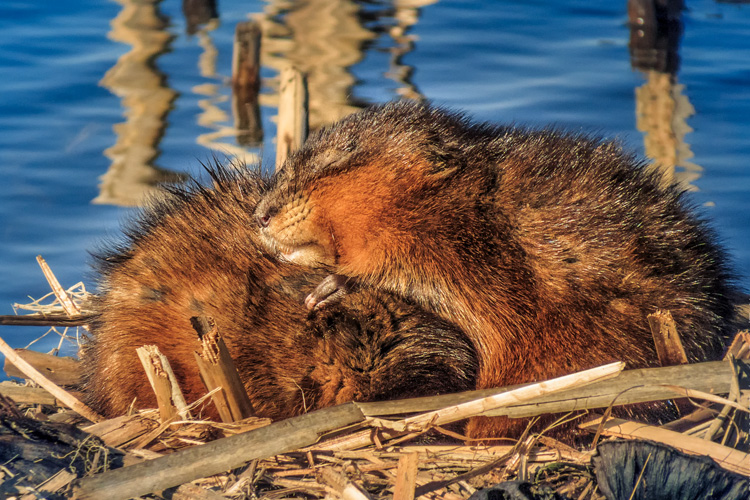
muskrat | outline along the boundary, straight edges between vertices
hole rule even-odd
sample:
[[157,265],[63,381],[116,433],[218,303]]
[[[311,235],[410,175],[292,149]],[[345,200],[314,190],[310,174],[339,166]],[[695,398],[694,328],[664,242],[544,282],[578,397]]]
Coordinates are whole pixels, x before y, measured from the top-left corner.
[[379,291],[361,290],[332,308],[308,315],[301,303],[326,274],[294,264],[279,262],[262,249],[254,222],[254,210],[267,181],[254,169],[212,168],[213,185],[171,188],[165,199],[144,211],[127,230],[126,242],[99,255],[100,290],[92,302],[98,316],[90,323],[91,337],[81,353],[86,374],[84,392],[91,407],[107,416],[123,414],[137,397],[136,407],[155,407],[155,399],[134,349],[153,343],[167,356],[189,403],[206,394],[192,354],[201,348],[190,317],[212,316],[231,353],[258,416],[279,419],[350,400],[369,401],[461,391],[474,388],[477,362],[472,345],[460,330],[402,299]]
[[[427,104],[391,103],[366,109],[314,134],[285,164],[255,212],[266,246],[284,260],[327,270],[367,286],[409,299],[460,327],[474,343],[479,357],[479,389],[542,380],[621,359],[631,368],[659,365],[646,316],[658,308],[671,310],[690,362],[720,358],[731,327],[735,289],[728,260],[710,228],[694,213],[677,186],[661,188],[658,177],[614,143],[554,130],[532,130],[477,123]],[[473,419],[467,432],[474,437],[515,434],[526,424],[503,419]],[[307,301],[312,305],[326,299],[332,280],[327,280]]]

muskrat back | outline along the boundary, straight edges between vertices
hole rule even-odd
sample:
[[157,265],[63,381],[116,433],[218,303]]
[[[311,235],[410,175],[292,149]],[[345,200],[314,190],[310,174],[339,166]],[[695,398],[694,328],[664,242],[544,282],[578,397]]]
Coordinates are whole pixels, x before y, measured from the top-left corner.
[[[697,216],[677,186],[662,188],[657,177],[614,143],[552,130],[529,130],[472,123],[465,118],[424,104],[393,103],[365,110],[313,135],[302,149],[290,157],[255,211],[265,245],[282,259],[329,270],[369,286],[410,299],[459,326],[474,342],[480,361],[478,386],[482,388],[541,380],[616,360],[626,360],[630,368],[659,365],[646,315],[665,308],[673,314],[690,362],[720,358],[732,326],[734,285],[725,254],[711,229]],[[473,435],[504,433],[510,423],[474,421]]]

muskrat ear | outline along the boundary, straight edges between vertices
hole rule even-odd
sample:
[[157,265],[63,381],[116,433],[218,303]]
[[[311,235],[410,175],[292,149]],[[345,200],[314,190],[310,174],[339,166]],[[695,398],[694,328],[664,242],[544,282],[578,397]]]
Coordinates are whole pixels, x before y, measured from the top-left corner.
[[427,162],[427,174],[439,178],[446,178],[450,177],[455,173],[460,170],[464,163],[460,150],[442,142],[438,144],[431,144],[425,155]]
[[354,151],[343,150],[336,148],[324,150],[314,161],[314,170],[319,171],[325,170],[326,171],[336,170],[345,167],[354,154]]

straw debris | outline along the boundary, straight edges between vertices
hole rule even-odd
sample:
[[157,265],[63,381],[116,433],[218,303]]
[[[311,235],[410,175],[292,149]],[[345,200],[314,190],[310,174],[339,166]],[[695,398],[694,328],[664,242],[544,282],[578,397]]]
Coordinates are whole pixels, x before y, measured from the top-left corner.
[[[362,500],[386,498],[409,500],[416,498],[452,500],[488,497],[488,491],[524,491],[528,498],[603,499],[618,489],[634,492],[651,489],[658,480],[648,474],[675,476],[669,469],[695,470],[696,488],[705,487],[705,479],[728,493],[750,489],[750,332],[739,332],[723,361],[624,371],[619,362],[536,384],[398,401],[347,403],[276,422],[239,413],[227,413],[226,422],[203,421],[194,415],[224,388],[214,383],[202,399],[189,405],[179,401],[178,381],[168,376],[168,361],[155,352],[143,364],[152,368],[159,362],[154,377],[164,377],[165,404],[175,408],[143,410],[106,420],[87,409],[74,395],[77,362],[11,348],[0,339],[8,372],[26,379],[25,383],[0,383],[0,493],[19,498],[126,498],[156,495],[172,498],[284,499],[288,498]],[[536,416],[571,411],[564,419],[588,417],[579,430],[590,445],[577,449],[544,435],[527,432],[517,441],[501,440],[474,446],[449,424],[480,415]],[[661,427],[609,417],[610,406],[680,397],[697,409]],[[212,355],[224,380],[236,381],[232,364]],[[217,332],[212,333],[209,353],[224,352]],[[51,314],[49,310],[28,315],[40,319]],[[678,346],[667,322],[668,339]]]

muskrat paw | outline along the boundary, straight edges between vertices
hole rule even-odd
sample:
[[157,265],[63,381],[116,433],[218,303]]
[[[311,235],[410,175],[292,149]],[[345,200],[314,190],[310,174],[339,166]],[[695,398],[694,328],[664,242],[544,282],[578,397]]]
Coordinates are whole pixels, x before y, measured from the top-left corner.
[[306,307],[311,310],[321,308],[333,303],[337,302],[352,289],[353,284],[353,280],[349,277],[337,274],[331,274],[322,280],[315,290],[306,297],[305,302]]

